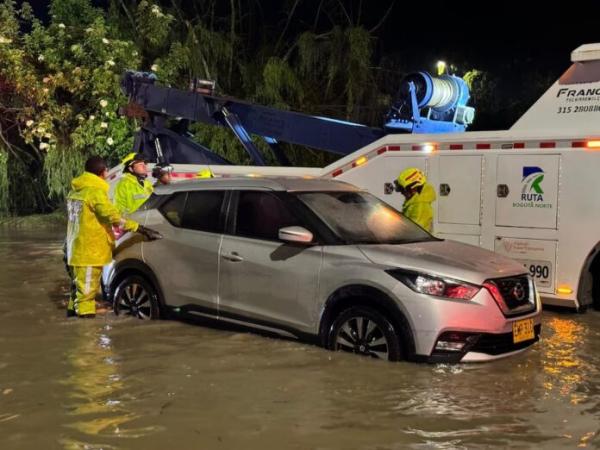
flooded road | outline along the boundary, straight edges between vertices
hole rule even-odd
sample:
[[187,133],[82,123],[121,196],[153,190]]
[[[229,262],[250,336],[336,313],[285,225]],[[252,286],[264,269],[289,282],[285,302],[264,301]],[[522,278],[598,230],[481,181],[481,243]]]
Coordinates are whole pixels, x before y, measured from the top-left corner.
[[64,308],[68,287],[61,260],[62,231],[33,232],[0,231],[0,449],[343,449],[600,448],[600,314],[592,311],[583,315],[545,312],[542,341],[524,355],[481,365],[424,365],[372,361],[345,354],[333,353],[302,343],[169,321],[144,322],[107,315],[91,320],[66,319]]

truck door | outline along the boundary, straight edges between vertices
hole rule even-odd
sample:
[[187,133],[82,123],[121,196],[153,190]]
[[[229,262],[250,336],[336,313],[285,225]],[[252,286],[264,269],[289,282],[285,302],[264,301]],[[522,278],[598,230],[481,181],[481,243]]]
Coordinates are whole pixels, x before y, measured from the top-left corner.
[[453,224],[480,225],[482,155],[445,155],[440,157],[439,162],[438,217],[438,223],[443,224]]
[[553,229],[557,229],[557,218],[560,156],[544,154],[536,155],[499,155],[497,164],[496,221],[497,226]]
[[406,152],[396,152],[397,154],[387,154],[383,157],[376,158],[361,166],[355,168],[346,173],[342,174],[339,178],[343,181],[356,185],[368,191],[399,210],[401,210],[404,202],[404,196],[398,192],[390,191],[390,185],[399,175],[405,169],[411,167],[419,168],[428,176],[427,163],[427,157],[407,155]]

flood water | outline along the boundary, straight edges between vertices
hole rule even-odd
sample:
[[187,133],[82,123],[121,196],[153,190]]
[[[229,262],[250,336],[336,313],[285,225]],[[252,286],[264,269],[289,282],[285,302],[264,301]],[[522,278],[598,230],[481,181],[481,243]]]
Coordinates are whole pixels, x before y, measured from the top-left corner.
[[491,363],[472,365],[433,365],[382,362],[326,351],[303,343],[171,321],[145,322],[108,315],[91,320],[66,319],[64,306],[69,290],[61,259],[62,231],[0,231],[0,449],[343,449],[600,448],[600,313],[576,314],[545,312],[541,343],[522,355]]

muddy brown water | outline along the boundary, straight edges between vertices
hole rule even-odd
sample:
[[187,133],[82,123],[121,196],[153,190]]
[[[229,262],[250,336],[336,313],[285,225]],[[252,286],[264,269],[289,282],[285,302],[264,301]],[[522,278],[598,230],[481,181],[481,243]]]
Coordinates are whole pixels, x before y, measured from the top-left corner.
[[68,286],[61,262],[62,231],[0,231],[0,449],[353,449],[600,448],[600,313],[589,312],[584,315],[544,312],[543,341],[522,355],[491,363],[471,365],[432,365],[379,362],[327,351],[307,344],[173,321],[144,322],[108,315],[91,320],[66,319],[64,309]]

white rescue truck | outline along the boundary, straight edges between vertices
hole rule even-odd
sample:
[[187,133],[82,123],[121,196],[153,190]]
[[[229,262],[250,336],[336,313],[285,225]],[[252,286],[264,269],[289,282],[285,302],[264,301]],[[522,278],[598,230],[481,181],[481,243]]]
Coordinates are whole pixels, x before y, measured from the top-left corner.
[[[532,275],[546,304],[575,308],[580,311],[591,305],[600,306],[600,130],[600,44],[586,44],[572,52],[572,65],[510,130],[437,134],[390,134],[322,169],[276,167],[211,165],[210,169],[217,176],[257,176],[284,175],[335,178],[364,188],[398,209],[402,208],[403,196],[393,190],[393,181],[406,167],[417,167],[424,171],[437,193],[433,234],[441,238],[455,240],[492,250],[520,261]],[[189,178],[207,165],[175,164],[175,180]]]
[[389,135],[324,169],[322,176],[344,180],[367,189],[397,208],[402,208],[403,197],[392,190],[389,184],[405,167],[418,167],[424,171],[438,194],[434,226],[436,236],[480,246],[521,261],[533,276],[546,304],[571,307],[581,310],[593,304],[599,307],[600,283],[600,114],[600,43],[580,46],[572,54],[572,65],[509,131],[471,132],[442,135]]

